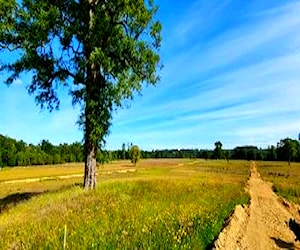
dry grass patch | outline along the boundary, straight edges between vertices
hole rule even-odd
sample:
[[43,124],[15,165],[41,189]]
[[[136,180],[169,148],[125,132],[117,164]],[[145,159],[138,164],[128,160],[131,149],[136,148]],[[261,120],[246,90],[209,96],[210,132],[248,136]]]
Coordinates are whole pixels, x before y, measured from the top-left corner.
[[258,164],[260,173],[265,180],[271,182],[273,186],[274,191],[283,197],[293,202],[300,204],[300,182],[299,184],[300,176],[300,163],[293,163],[289,166],[287,162],[259,162]]
[[14,180],[19,180],[33,178],[37,178],[53,176],[71,175],[74,174],[83,174],[84,165],[81,163],[72,163],[68,164],[49,165],[45,166],[39,166],[21,167],[5,168],[0,171],[0,182]]

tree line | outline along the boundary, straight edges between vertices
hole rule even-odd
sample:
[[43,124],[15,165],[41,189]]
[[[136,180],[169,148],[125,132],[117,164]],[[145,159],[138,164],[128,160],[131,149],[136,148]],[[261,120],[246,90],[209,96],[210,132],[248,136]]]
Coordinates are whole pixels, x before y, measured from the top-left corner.
[[300,141],[289,138],[286,138],[279,141],[276,147],[273,145],[265,149],[259,148],[255,146],[240,146],[233,149],[222,149],[222,144],[220,141],[216,141],[214,150],[188,149],[159,150],[147,151],[141,151],[141,158],[191,158],[216,159],[224,159],[231,160],[229,159],[248,160],[280,161],[295,162],[300,162]]
[[[173,149],[155,150],[149,151],[145,150],[141,150],[141,158],[147,159],[152,158],[156,159],[163,158],[200,158],[205,159],[248,160],[280,161],[295,162],[300,162],[300,141],[289,138],[281,139],[277,144],[277,146],[272,145],[265,149],[259,148],[255,146],[239,146],[232,149],[222,149],[222,144],[220,141],[216,141],[214,150],[192,149]],[[130,159],[130,145],[133,145],[128,143],[127,149],[123,143],[122,149],[114,151],[105,151],[105,158],[111,161],[111,160]]]
[[83,146],[81,143],[77,142],[70,144],[61,144],[57,146],[52,145],[48,140],[42,140],[38,145],[28,144],[21,140],[20,141],[1,135],[0,136],[0,167],[11,166],[24,166],[37,165],[56,164],[72,162],[84,162]]
[[[183,149],[145,150],[139,150],[138,146],[128,143],[127,145],[123,142],[121,149],[113,150],[99,151],[97,155],[97,162],[102,163],[109,162],[115,160],[133,160],[133,154],[138,154],[138,157],[146,159],[175,158],[191,158],[214,159],[225,159],[230,160],[234,159],[247,160],[284,161],[291,162],[300,162],[300,142],[297,140],[286,138],[279,141],[276,146],[272,145],[265,149],[262,149],[255,146],[242,146],[231,149],[222,149],[222,142],[216,141],[214,150],[190,149]],[[28,144],[21,140],[19,141],[0,134],[0,167],[13,166],[23,166],[38,165],[55,164],[75,162],[84,162],[84,147],[82,143],[78,142],[70,144],[65,143],[58,145],[54,145],[47,140],[42,140],[38,145]]]

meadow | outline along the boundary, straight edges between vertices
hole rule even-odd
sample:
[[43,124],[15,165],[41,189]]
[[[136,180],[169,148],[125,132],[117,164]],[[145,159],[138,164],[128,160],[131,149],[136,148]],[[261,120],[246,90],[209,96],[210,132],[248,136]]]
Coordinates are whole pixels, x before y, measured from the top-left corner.
[[295,203],[300,204],[300,187],[299,183],[300,177],[300,163],[293,163],[289,166],[287,162],[258,162],[259,171],[261,174],[264,180],[271,182],[273,186],[273,190],[279,195]]
[[[9,178],[3,176],[5,171],[11,179],[33,178],[49,175],[57,176],[68,173],[65,168],[69,167],[72,174],[82,172],[83,168],[82,164],[67,166],[52,166],[52,172],[42,168],[34,168],[26,175],[23,168],[7,169],[0,173],[0,209],[0,245],[2,249],[62,249],[65,241],[65,249],[204,249],[211,244],[220,231],[236,205],[248,203],[249,198],[244,189],[249,175],[249,162],[245,161],[164,160],[144,160],[139,163],[136,170],[129,162],[117,162],[98,168],[98,185],[95,191],[83,191],[81,184],[82,178],[56,179],[27,183],[9,184],[5,183]],[[43,174],[39,169],[45,170]],[[15,173],[10,175],[10,171]]]

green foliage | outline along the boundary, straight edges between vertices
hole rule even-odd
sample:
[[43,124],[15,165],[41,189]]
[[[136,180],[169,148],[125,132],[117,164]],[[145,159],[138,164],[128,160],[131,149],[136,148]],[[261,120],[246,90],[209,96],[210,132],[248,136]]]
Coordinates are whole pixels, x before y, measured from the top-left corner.
[[277,156],[276,149],[274,145],[273,145],[269,147],[268,147],[266,156],[266,160],[273,161],[277,160]]
[[222,143],[220,141],[216,141],[218,142],[215,142],[214,157],[216,159],[221,159],[223,158]]
[[132,147],[131,145],[130,152],[130,158],[132,163],[136,166],[137,163],[140,159],[140,153],[141,155],[139,147],[137,145],[133,145]]
[[233,150],[232,157],[234,159],[240,159],[253,160],[257,160],[260,150],[255,146],[245,146],[241,147],[237,147]]
[[36,103],[51,110],[59,107],[59,98],[57,94],[57,85],[62,85],[69,88],[74,103],[82,103],[82,113],[80,123],[84,126],[85,132],[86,144],[91,144],[95,147],[102,144],[110,126],[111,114],[114,107],[121,105],[124,98],[132,98],[135,91],[141,92],[143,83],[155,84],[160,78],[155,74],[160,65],[158,52],[161,40],[161,24],[153,19],[157,9],[152,0],[144,3],[144,0],[130,1],[117,0],[111,1],[44,1],[38,0],[30,1],[26,0],[18,1],[11,0],[5,1],[1,0],[0,37],[0,50],[16,52],[19,57],[14,61],[2,62],[0,70],[12,73],[5,82],[9,85],[24,72],[32,72],[33,76],[28,91],[36,96]]
[[121,158],[118,159],[124,159],[122,160],[128,159],[127,154],[126,146],[124,142],[122,145],[122,151]]
[[[82,143],[77,142],[70,144],[61,144],[57,146],[53,145],[47,140],[42,140],[40,144],[36,146],[32,145],[27,145],[24,141],[19,141],[6,137],[0,135],[0,165],[7,166],[21,166],[50,164],[57,164],[67,162],[84,162],[84,151]],[[232,150],[222,150],[222,157],[225,157],[227,160],[232,159],[254,159],[271,161],[269,160],[288,161],[288,156],[284,154],[285,150],[283,150],[286,146],[278,144],[279,147],[271,146],[266,149],[259,149],[256,147],[238,147]],[[153,158],[199,158],[208,159],[217,158],[215,150],[181,149],[176,149],[172,150],[164,150],[142,151],[140,153],[140,157],[144,159]],[[119,160],[131,159],[130,152],[131,144],[127,144],[123,143],[122,148],[118,150],[103,150],[98,152],[97,157],[98,162],[102,163]],[[7,159],[7,153],[11,151],[14,152],[14,147],[16,150],[16,154],[11,154],[12,157],[9,164]],[[294,161],[300,161],[300,151],[299,147],[295,156],[294,154]],[[5,145],[11,145],[14,144],[11,149],[6,147]],[[293,144],[298,145],[297,141]],[[5,157],[2,159],[2,154]]]
[[40,145],[41,151],[42,149],[45,153],[49,154],[53,154],[54,152],[54,146],[47,140],[42,140],[41,144]]
[[15,165],[16,161],[16,152],[17,154],[16,147],[14,141],[15,140],[9,139],[7,140],[5,140],[2,147],[3,148],[2,155],[2,161],[5,165],[10,166]]
[[0,160],[1,166],[23,166],[36,165],[57,164],[67,162],[83,162],[84,159],[83,154],[83,147],[81,143],[66,144],[62,144],[58,146],[53,146],[50,142],[46,140],[42,140],[40,144],[36,146],[31,144],[29,145],[22,141],[18,141],[14,139],[0,135]]
[[108,151],[99,151],[97,155],[97,162],[103,165],[105,163],[109,163],[110,161],[110,156]]
[[300,160],[300,145],[299,141],[288,138],[279,141],[277,151],[279,157],[283,160],[288,161],[290,165],[291,160],[292,161]]
[[[73,98],[73,104],[80,103],[82,110],[79,123],[83,128],[85,141],[85,188],[95,187],[95,167],[98,148],[101,150],[111,125],[112,113],[115,108],[122,105],[124,99],[132,98],[134,93],[142,91],[142,85],[146,83],[154,85],[158,82],[159,78],[156,72],[160,65],[160,58],[158,54],[161,41],[161,24],[153,19],[157,9],[152,0],[146,1],[142,0],[130,1],[119,0],[107,1],[59,1],[25,0],[19,1],[9,0],[5,2],[1,0],[1,5],[0,32],[0,51],[6,51],[15,52],[16,59],[12,61],[0,62],[0,71],[6,71],[11,74],[6,80],[6,84],[10,84],[24,72],[31,72],[33,76],[31,83],[28,88],[29,93],[36,95],[35,100],[42,108],[46,107],[51,111],[59,108],[59,99],[56,86],[61,85],[68,88]],[[66,161],[73,161],[73,156]]]

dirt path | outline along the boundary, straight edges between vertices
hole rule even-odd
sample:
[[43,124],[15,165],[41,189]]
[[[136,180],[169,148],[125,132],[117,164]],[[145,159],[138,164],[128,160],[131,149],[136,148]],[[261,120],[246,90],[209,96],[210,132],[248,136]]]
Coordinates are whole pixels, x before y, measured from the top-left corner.
[[[83,174],[72,174],[68,175],[52,176],[41,177],[37,178],[31,178],[12,180],[7,181],[3,181],[0,183],[6,184],[25,183],[37,182],[42,181],[48,180],[67,179],[81,177],[83,177]],[[103,171],[99,172],[100,175],[104,174],[105,175],[109,175],[115,173],[123,173],[134,172],[137,170],[134,168],[130,168],[128,169],[112,171]],[[98,176],[98,173],[97,174]]]
[[251,196],[250,205],[246,207],[238,206],[233,214],[227,227],[226,226],[219,236],[219,237],[215,243],[215,249],[224,249],[228,250],[243,249],[253,249],[257,250],[274,249],[300,249],[300,243],[295,241],[295,236],[287,224],[290,218],[300,219],[298,210],[295,205],[290,204],[277,196],[272,190],[271,185],[262,180],[253,161],[251,164],[251,175],[248,181],[248,191]]

